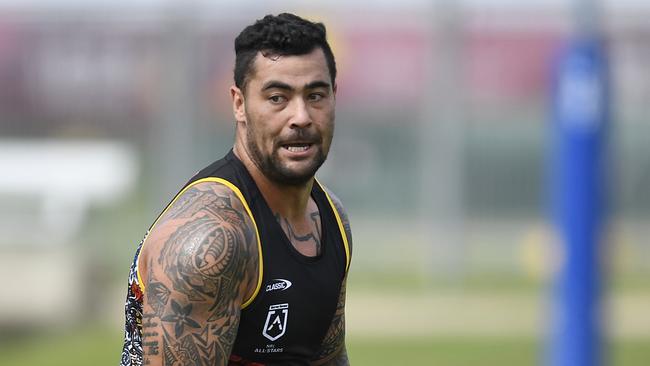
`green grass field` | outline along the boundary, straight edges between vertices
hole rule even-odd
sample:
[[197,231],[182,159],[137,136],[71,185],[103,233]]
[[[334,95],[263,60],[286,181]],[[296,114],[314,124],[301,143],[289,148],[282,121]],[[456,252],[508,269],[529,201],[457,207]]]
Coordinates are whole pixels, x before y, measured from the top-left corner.
[[[347,341],[350,360],[355,365],[439,365],[443,366],[508,365],[533,365],[540,364],[540,352],[536,339],[516,337],[396,337],[392,338],[374,337],[364,338],[352,337]],[[30,365],[47,366],[118,365],[121,343],[121,332],[112,330],[89,328],[50,336],[29,337],[22,339],[4,339],[0,347],[0,366],[21,366]],[[650,339],[637,340],[613,343],[611,349],[611,365],[624,366],[646,366],[650,357]]]
[[[495,278],[466,281],[462,287],[441,285],[408,287],[403,285],[380,288],[377,283],[386,284],[376,276],[367,281],[360,276],[350,284],[346,314],[348,327],[347,347],[350,359],[353,365],[517,366],[528,365],[542,365],[542,343],[540,327],[543,323],[543,292],[539,285]],[[55,328],[45,333],[41,330],[37,333],[3,331],[0,335],[0,366],[45,366],[118,365],[122,340],[121,319],[106,316],[102,321],[77,328],[64,330]],[[624,286],[615,284],[611,302],[613,319],[620,324],[611,328],[622,337],[610,341],[607,354],[609,366],[646,366],[650,360],[650,322],[647,312],[650,301],[646,282],[626,281]],[[108,293],[107,297],[116,303],[109,308],[121,310],[121,300]],[[412,285],[415,281],[403,279],[399,283]]]

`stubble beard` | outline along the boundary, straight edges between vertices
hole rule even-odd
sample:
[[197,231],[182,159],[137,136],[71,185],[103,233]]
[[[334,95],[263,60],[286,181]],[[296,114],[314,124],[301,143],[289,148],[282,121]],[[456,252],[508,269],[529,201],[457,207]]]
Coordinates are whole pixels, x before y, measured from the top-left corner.
[[283,147],[274,147],[272,153],[268,155],[264,154],[256,143],[255,135],[250,122],[247,126],[247,148],[250,158],[260,171],[270,180],[281,185],[294,186],[302,186],[309,182],[314,176],[316,172],[320,167],[326,161],[327,155],[323,150],[322,145],[314,145],[311,147],[317,149],[315,157],[311,160],[309,165],[299,171],[290,168],[283,164],[278,155],[278,151]]

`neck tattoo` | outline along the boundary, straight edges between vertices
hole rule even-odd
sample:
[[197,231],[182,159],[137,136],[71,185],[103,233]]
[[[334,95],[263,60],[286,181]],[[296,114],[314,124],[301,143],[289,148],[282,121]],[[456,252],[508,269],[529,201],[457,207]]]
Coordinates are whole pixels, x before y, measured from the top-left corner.
[[321,250],[321,233],[320,216],[318,211],[315,211],[310,214],[310,232],[304,235],[297,234],[295,228],[288,220],[277,213],[275,215],[276,219],[292,244],[297,247],[302,247],[314,245],[316,249],[316,253],[319,254]]

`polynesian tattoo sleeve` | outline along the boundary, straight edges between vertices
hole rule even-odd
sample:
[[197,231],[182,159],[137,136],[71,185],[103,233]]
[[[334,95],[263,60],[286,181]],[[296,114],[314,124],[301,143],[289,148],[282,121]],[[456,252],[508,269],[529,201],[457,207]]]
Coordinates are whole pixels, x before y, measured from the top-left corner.
[[226,365],[235,339],[239,322],[241,304],[256,278],[257,269],[256,240],[254,226],[238,198],[229,188],[213,183],[201,183],[188,189],[166,212],[152,232],[153,243],[147,243],[151,250],[146,259],[145,297],[142,324],[144,364],[167,365]]
[[[329,329],[326,334],[315,362],[314,361],[313,365],[340,366],[349,365],[349,362],[345,345],[345,306],[346,292],[347,274],[342,284],[336,310]],[[338,198],[329,191],[328,192],[341,218],[348,241],[351,256],[352,253],[352,240],[350,222]]]

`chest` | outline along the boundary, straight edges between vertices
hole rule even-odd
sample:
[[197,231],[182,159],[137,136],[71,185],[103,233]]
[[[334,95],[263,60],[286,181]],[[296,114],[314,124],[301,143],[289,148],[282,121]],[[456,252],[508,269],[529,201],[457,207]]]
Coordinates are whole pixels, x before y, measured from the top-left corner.
[[259,218],[258,225],[261,244],[262,274],[261,284],[255,300],[246,308],[242,310],[236,345],[236,354],[245,355],[253,359],[284,360],[288,357],[296,357],[308,359],[318,350],[331,323],[335,312],[342,283],[345,273],[345,254],[342,239],[333,217],[321,214],[322,225],[318,219],[319,228],[310,239],[319,241],[320,250],[317,255],[306,255],[291,242],[288,235],[275,218],[271,221]]

